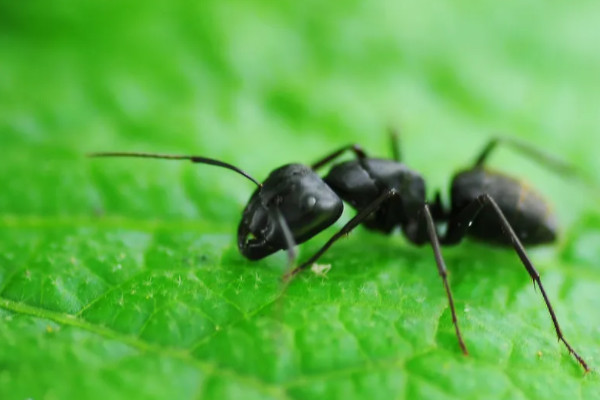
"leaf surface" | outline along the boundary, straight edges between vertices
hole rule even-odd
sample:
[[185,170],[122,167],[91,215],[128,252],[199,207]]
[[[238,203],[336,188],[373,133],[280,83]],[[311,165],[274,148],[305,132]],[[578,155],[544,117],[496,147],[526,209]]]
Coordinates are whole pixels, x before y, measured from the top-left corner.
[[[0,399],[129,398],[310,399],[314,398],[433,399],[600,399],[600,313],[600,219],[597,187],[560,179],[531,162],[502,149],[492,157],[491,166],[525,178],[551,200],[564,229],[556,246],[530,250],[567,338],[595,370],[587,376],[557,340],[543,301],[514,253],[469,242],[444,250],[462,330],[471,355],[464,358],[458,348],[443,288],[429,247],[413,247],[397,234],[386,238],[360,228],[334,246],[319,262],[332,267],[324,276],[306,271],[285,290],[279,282],[287,261],[283,253],[253,263],[240,256],[235,243],[236,225],[253,185],[228,171],[186,163],[139,160],[89,160],[85,152],[111,150],[199,154],[235,163],[260,179],[285,162],[310,162],[347,143],[361,143],[370,154],[388,157],[384,128],[387,123],[401,125],[405,162],[426,176],[430,194],[448,187],[453,171],[467,166],[494,130],[512,132],[574,163],[585,177],[597,180],[600,121],[594,105],[600,104],[596,28],[598,5],[590,1],[569,5],[482,2],[454,6],[377,3],[267,2],[202,2],[194,6],[149,4],[130,0],[119,6],[64,1],[54,7],[35,1],[23,4],[0,2],[0,183]],[[341,221],[301,247],[300,259],[308,257],[354,214],[348,207]]]

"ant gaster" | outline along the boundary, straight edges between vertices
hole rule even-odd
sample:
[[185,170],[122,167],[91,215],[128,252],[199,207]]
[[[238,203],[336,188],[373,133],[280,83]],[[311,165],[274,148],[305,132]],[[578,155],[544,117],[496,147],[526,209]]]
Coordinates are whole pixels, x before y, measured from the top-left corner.
[[[238,248],[247,259],[258,260],[280,250],[287,250],[289,267],[284,277],[286,281],[315,262],[340,238],[349,233],[358,225],[387,234],[399,226],[408,241],[417,245],[430,244],[446,293],[459,346],[464,354],[469,354],[460,331],[446,269],[440,246],[457,244],[466,236],[495,245],[512,246],[532,279],[539,288],[552,320],[558,338],[587,372],[588,365],[566,340],[537,271],[525,252],[523,245],[535,245],[553,242],[556,237],[556,224],[554,216],[542,197],[518,180],[484,168],[487,157],[502,142],[543,165],[564,174],[572,173],[571,168],[560,161],[524,143],[505,137],[494,138],[485,147],[472,167],[457,174],[452,181],[449,210],[443,206],[439,192],[430,206],[426,200],[425,180],[418,173],[409,169],[401,160],[397,136],[391,133],[393,159],[369,158],[359,145],[344,146],[310,166],[299,164],[288,164],[276,169],[261,183],[239,168],[221,161],[203,157],[126,152],[105,152],[89,154],[93,157],[135,157],[183,160],[222,167],[235,171],[255,183],[257,187],[244,210],[238,230]],[[300,265],[295,266],[295,246],[308,240],[337,221],[343,212],[343,201],[349,204],[358,212],[312,256]],[[323,179],[316,171],[333,162],[346,152],[353,152],[356,159],[334,165]],[[446,224],[446,232],[441,236],[437,229],[440,224]]]

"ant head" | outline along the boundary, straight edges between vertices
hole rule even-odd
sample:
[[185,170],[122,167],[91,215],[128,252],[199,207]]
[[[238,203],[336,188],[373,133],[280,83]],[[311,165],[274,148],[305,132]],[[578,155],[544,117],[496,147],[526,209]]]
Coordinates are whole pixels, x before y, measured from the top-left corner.
[[274,170],[264,182],[262,186],[255,191],[244,211],[238,230],[238,246],[243,255],[250,259],[260,259],[287,247],[284,231],[277,217],[277,212],[279,212],[297,244],[304,242],[334,223],[340,216],[343,210],[343,202],[324,181],[309,167],[299,164],[289,164]]
[[199,156],[177,155],[131,152],[101,152],[89,154],[90,157],[130,157],[175,160],[186,160],[195,163],[211,165],[231,170],[253,182],[258,186],[245,209],[238,231],[238,243],[241,253],[249,259],[260,259],[279,250],[287,248],[286,235],[282,224],[286,224],[288,229],[296,243],[302,243],[329,226],[339,218],[343,209],[342,201],[312,169],[301,164],[290,164],[274,170],[263,184],[238,167],[219,160]]

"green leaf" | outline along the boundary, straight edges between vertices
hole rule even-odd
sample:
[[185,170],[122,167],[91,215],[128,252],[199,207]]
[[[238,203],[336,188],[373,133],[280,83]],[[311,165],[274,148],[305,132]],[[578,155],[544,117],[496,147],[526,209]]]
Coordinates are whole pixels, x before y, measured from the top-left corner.
[[[325,275],[307,270],[286,289],[279,282],[287,262],[281,252],[256,263],[244,259],[237,250],[235,234],[240,214],[254,187],[229,171],[174,161],[86,159],[85,152],[111,150],[198,154],[234,162],[261,180],[274,168],[288,162],[311,162],[343,144],[360,143],[370,154],[388,157],[385,125],[401,125],[405,161],[426,177],[431,195],[441,188],[444,196],[453,172],[468,165],[493,132],[508,131],[574,163],[584,176],[598,183],[600,137],[597,32],[598,3],[559,4],[488,1],[450,6],[389,2],[241,2],[203,1],[195,5],[155,4],[132,0],[113,5],[63,0],[51,6],[39,1],[0,3],[0,399],[130,398],[307,399],[317,398],[478,399],[599,399],[600,333],[600,224],[598,184],[586,186],[557,177],[503,148],[491,160],[493,167],[528,180],[553,202],[564,230],[557,245],[530,250],[567,339],[594,369],[587,375],[557,339],[540,294],[513,252],[469,242],[444,250],[460,323],[471,356],[465,358],[458,347],[445,294],[430,247],[414,247],[398,234],[383,236],[359,228],[335,245],[318,263],[332,266]],[[300,247],[301,260],[310,256],[354,214],[348,206],[340,222]]]

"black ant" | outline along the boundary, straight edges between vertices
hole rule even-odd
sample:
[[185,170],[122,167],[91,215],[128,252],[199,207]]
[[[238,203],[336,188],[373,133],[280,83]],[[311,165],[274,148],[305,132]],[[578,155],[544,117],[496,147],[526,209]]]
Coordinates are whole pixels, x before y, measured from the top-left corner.
[[[551,317],[558,337],[586,371],[590,368],[565,339],[558,321],[536,269],[526,254],[523,245],[535,245],[553,242],[556,238],[556,222],[553,214],[541,196],[516,179],[485,169],[484,165],[491,152],[501,143],[508,145],[546,166],[564,174],[573,172],[569,166],[522,142],[507,138],[494,138],[485,147],[472,167],[457,174],[451,184],[450,209],[445,209],[438,192],[431,206],[426,200],[425,181],[418,173],[409,169],[401,160],[397,136],[392,133],[393,160],[369,158],[359,145],[344,146],[310,166],[294,163],[277,168],[261,183],[239,168],[221,161],[203,157],[126,152],[105,152],[89,154],[93,157],[135,157],[183,160],[230,169],[252,181],[258,187],[245,207],[238,230],[238,246],[241,253],[250,260],[259,260],[279,250],[287,250],[289,267],[284,277],[285,282],[315,262],[340,238],[349,233],[358,225],[387,234],[399,226],[406,239],[417,245],[431,244],[438,270],[444,284],[459,345],[464,355],[469,354],[460,331],[446,269],[440,246],[458,244],[466,235],[493,245],[508,245],[513,247],[533,281],[539,288]],[[310,258],[294,268],[296,257],[295,246],[308,240],[337,221],[343,210],[343,202],[349,203],[358,213],[336,233]],[[315,172],[349,151],[353,153],[357,159],[334,165],[324,179]],[[438,231],[438,224],[446,224],[446,232],[441,236]]]

